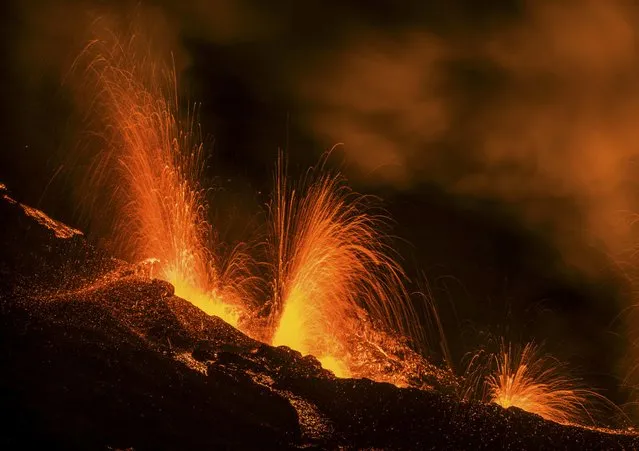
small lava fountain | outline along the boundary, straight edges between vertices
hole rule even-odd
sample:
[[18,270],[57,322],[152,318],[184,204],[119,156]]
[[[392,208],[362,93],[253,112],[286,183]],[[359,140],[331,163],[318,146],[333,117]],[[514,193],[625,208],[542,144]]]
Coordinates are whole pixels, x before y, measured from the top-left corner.
[[[403,282],[403,271],[394,259],[382,233],[384,219],[366,213],[364,209],[364,197],[351,192],[339,174],[325,169],[325,159],[317,168],[308,172],[306,178],[296,190],[286,178],[284,165],[280,156],[276,180],[275,200],[271,210],[272,233],[271,248],[274,263],[274,301],[271,315],[272,345],[286,345],[303,353],[315,355],[325,368],[331,369],[338,376],[357,376],[358,355],[356,342],[368,341],[367,335],[375,335],[373,324],[385,326],[391,330],[406,332],[415,324],[414,317]],[[367,377],[376,378],[369,369],[365,372]]]
[[84,73],[86,86],[91,94],[87,116],[97,123],[94,129],[101,143],[99,152],[86,172],[82,205],[87,206],[91,219],[109,222],[112,241],[117,254],[131,261],[153,262],[154,276],[165,279],[174,285],[176,294],[190,301],[209,314],[213,314],[236,326],[242,313],[243,287],[246,266],[242,261],[246,256],[240,252],[233,253],[226,264],[212,253],[214,234],[206,219],[207,209],[205,194],[199,183],[204,165],[203,148],[193,113],[187,121],[180,121],[175,71],[157,65],[142,55],[138,38],[123,41],[111,35],[110,39],[92,41],[75,64],[88,60]]
[[548,356],[541,355],[537,346],[530,342],[520,350],[513,350],[512,344],[502,345],[500,354],[494,356],[495,371],[486,378],[489,400],[505,408],[514,406],[539,415],[546,419],[560,423],[582,424],[586,422],[593,422],[588,407],[592,405],[592,398],[604,398],[590,390],[580,388],[579,381],[561,374],[562,365],[556,360]]

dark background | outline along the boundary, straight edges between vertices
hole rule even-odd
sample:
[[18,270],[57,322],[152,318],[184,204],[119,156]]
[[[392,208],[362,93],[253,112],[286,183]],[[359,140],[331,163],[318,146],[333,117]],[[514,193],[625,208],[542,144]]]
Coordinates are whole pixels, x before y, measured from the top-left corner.
[[[216,1],[126,3],[49,0],[5,2],[2,14],[3,67],[0,84],[4,112],[0,134],[0,178],[17,198],[71,224],[81,226],[67,158],[83,129],[68,85],[63,82],[73,60],[85,44],[95,17],[114,16],[116,21],[138,21],[175,61],[184,104],[199,102],[199,117],[211,155],[208,172],[216,187],[212,213],[226,241],[241,240],[263,226],[264,209],[269,200],[278,149],[286,150],[291,176],[300,176],[328,149],[341,142],[331,160],[343,170],[355,191],[377,195],[393,222],[392,235],[415,291],[429,283],[452,351],[454,368],[461,373],[464,353],[495,344],[501,336],[516,343],[543,342],[547,351],[565,361],[590,385],[620,404],[632,400],[623,382],[633,358],[628,307],[633,305],[633,231],[614,215],[634,213],[634,122],[637,57],[635,46],[636,6],[634,2],[416,1]],[[441,359],[435,340],[431,352]]]

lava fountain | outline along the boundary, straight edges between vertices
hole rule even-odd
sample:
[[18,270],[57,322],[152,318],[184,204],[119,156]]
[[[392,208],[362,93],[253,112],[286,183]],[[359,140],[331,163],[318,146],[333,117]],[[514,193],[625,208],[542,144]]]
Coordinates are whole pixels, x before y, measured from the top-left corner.
[[[271,314],[272,344],[289,346],[303,353],[315,355],[325,368],[331,369],[338,376],[358,376],[358,359],[356,342],[363,340],[367,334],[374,333],[374,325],[382,325],[391,330],[405,332],[416,324],[403,282],[404,273],[394,259],[382,233],[384,222],[383,218],[365,213],[365,198],[350,191],[339,173],[325,169],[325,158],[316,169],[310,170],[297,188],[287,181],[284,164],[280,156],[276,178],[275,198],[271,210],[272,225],[270,245],[274,263],[274,300]],[[365,376],[375,378],[369,371]]]
[[541,355],[537,346],[529,342],[520,350],[514,350],[511,344],[502,344],[500,353],[494,356],[494,372],[487,377],[488,396],[491,401],[505,408],[515,406],[532,413],[536,413],[546,419],[560,423],[582,424],[593,421],[588,406],[592,405],[592,398],[606,399],[596,393],[579,387],[579,381],[563,375],[561,363],[550,357]]
[[197,124],[191,112],[185,122],[178,119],[179,103],[175,71],[159,65],[140,55],[148,54],[137,37],[124,41],[111,34],[108,39],[91,41],[76,62],[76,67],[86,61],[83,84],[90,94],[86,117],[100,142],[100,149],[85,172],[82,200],[92,222],[97,220],[108,224],[115,253],[131,261],[154,261],[154,275],[173,283],[177,295],[187,299],[206,312],[220,317],[236,326],[240,319],[245,292],[246,254],[233,251],[226,261],[216,257],[210,249],[214,249],[214,234],[207,220],[207,204],[204,191],[199,184],[204,166],[203,149]]
[[211,225],[207,222],[208,206],[203,188],[204,155],[198,127],[191,113],[186,121],[180,121],[175,71],[154,63],[147,50],[136,37],[123,41],[110,34],[109,38],[90,42],[75,66],[86,60],[83,85],[88,91],[87,119],[100,143],[99,152],[90,160],[82,187],[82,202],[90,221],[107,227],[115,253],[130,261],[147,263],[155,276],[174,284],[176,294],[194,303],[198,308],[274,345],[285,345],[316,358],[338,376],[368,377],[401,385],[423,369],[423,359],[409,347],[403,337],[409,337],[422,344],[422,333],[404,284],[405,276],[384,236],[385,219],[367,212],[367,198],[350,191],[340,173],[326,169],[326,158],[296,186],[287,179],[281,156],[278,165],[274,198],[270,210],[270,248],[273,292],[266,333],[261,320],[252,314],[255,280],[251,257],[238,246],[225,258],[220,257]]

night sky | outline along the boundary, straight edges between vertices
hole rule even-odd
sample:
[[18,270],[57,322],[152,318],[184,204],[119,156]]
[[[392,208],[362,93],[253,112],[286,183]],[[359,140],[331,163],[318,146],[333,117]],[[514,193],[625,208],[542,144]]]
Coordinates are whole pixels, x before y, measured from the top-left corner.
[[[621,382],[638,354],[631,345],[636,271],[634,213],[639,211],[636,163],[639,102],[639,53],[637,46],[639,7],[635,1],[394,1],[390,0],[299,2],[245,0],[124,2],[31,0],[8,2],[2,14],[3,69],[0,87],[4,110],[0,140],[0,178],[18,199],[73,225],[83,226],[74,201],[68,155],[84,130],[66,78],[75,57],[89,39],[95,18],[107,17],[115,23],[135,22],[161,50],[161,59],[175,60],[183,105],[198,104],[199,118],[210,155],[208,173],[216,187],[212,215],[228,242],[257,236],[270,194],[278,149],[286,150],[291,177],[299,177],[329,149],[339,143],[330,161],[341,168],[356,191],[377,196],[392,222],[392,236],[415,291],[429,283],[452,351],[455,370],[461,373],[463,356],[482,346],[494,346],[500,336],[517,343],[544,342],[544,349],[568,363],[587,383],[621,405],[634,399]],[[636,374],[625,381],[629,386],[637,382]],[[441,359],[436,343],[431,352]]]

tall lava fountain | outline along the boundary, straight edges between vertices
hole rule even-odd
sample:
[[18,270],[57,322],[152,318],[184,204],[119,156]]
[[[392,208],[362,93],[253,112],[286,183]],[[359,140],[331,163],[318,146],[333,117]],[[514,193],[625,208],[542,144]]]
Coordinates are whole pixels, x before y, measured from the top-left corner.
[[[113,246],[117,254],[135,262],[147,260],[156,266],[155,275],[174,284],[176,294],[189,300],[208,313],[217,315],[237,326],[241,311],[243,265],[235,261],[227,265],[212,253],[214,235],[206,219],[207,205],[205,194],[199,183],[204,165],[202,145],[193,115],[185,121],[180,120],[175,72],[141,56],[140,41],[136,36],[124,42],[111,34],[110,39],[91,41],[76,63],[88,61],[83,74],[90,92],[89,112],[87,116],[100,143],[100,150],[92,159],[85,176],[82,199],[91,219],[108,223]],[[231,255],[231,260],[241,260],[243,253]]]

